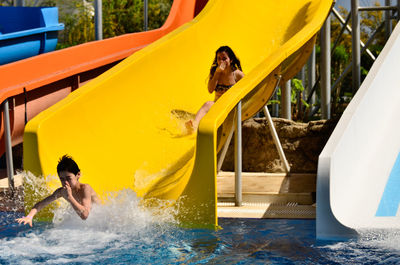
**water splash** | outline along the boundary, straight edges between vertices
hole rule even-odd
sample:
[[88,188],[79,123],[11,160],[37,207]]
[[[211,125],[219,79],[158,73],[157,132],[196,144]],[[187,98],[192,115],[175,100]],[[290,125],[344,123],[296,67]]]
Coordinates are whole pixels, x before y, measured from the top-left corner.
[[175,217],[175,208],[162,207],[171,203],[167,201],[156,200],[158,206],[153,208],[145,207],[141,199],[136,196],[136,193],[129,189],[125,189],[118,192],[108,193],[104,204],[100,205],[93,204],[88,220],[82,221],[69,204],[64,199],[62,204],[54,212],[53,222],[55,227],[66,227],[70,228],[75,227],[81,229],[91,229],[103,231],[109,231],[115,233],[136,233],[140,231],[144,233],[149,229],[153,229],[154,226],[161,226],[167,224],[176,224]]
[[[160,221],[151,213],[141,212],[138,208],[139,213],[119,225],[115,225],[115,220],[109,220],[109,224],[95,215],[90,216],[91,225],[86,221],[80,221],[72,211],[58,223],[36,223],[33,229],[19,227],[19,234],[3,237],[5,232],[0,232],[0,264],[108,264],[247,264],[343,264],[400,264],[400,257],[398,251],[380,246],[380,242],[391,239],[391,235],[383,236],[378,230],[376,234],[367,234],[363,237],[346,242],[318,242],[315,238],[315,220],[262,219],[221,219],[220,224],[224,229],[219,230],[195,229],[183,229]],[[135,201],[135,196],[131,197],[131,190],[120,196]],[[112,206],[105,206],[111,213],[115,213]],[[121,216],[126,216],[121,212],[132,207],[120,208]],[[4,217],[0,212],[0,226]],[[395,241],[399,231],[395,231]],[[141,208],[141,203],[134,204]]]
[[363,264],[366,260],[368,263],[391,264],[398,264],[400,260],[399,258],[400,250],[400,229],[360,229],[358,238],[351,239],[347,241],[334,242],[319,247],[328,251],[328,255],[330,260],[340,263],[338,264],[346,263]]
[[[153,207],[146,207],[132,190],[127,189],[117,192],[109,193],[103,205],[93,205],[89,217],[84,222],[64,199],[59,198],[60,204],[54,211],[54,217],[52,222],[39,222],[34,218],[34,228],[25,227],[13,237],[0,238],[0,263],[21,264],[19,263],[33,264],[39,262],[43,262],[47,264],[78,263],[93,262],[98,259],[105,263],[119,252],[122,256],[135,250],[134,255],[139,255],[143,246],[149,247],[165,244],[165,237],[169,237],[171,229],[176,226],[175,215],[175,208],[166,207],[170,202],[157,200],[152,203]],[[34,195],[39,198],[48,193],[48,189],[35,189],[39,194]],[[19,226],[15,223],[14,227]]]

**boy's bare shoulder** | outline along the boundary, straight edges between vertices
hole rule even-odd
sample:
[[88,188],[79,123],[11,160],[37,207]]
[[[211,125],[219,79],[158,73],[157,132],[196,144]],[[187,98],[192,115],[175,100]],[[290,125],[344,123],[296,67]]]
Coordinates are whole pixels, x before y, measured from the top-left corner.
[[97,194],[92,187],[88,184],[83,184],[82,182],[83,188],[84,193],[88,193],[92,196],[97,197]]
[[83,190],[86,191],[93,191],[94,192],[93,188],[88,184],[82,183]]
[[88,184],[83,184],[82,182],[83,188],[83,192],[86,194],[91,196],[92,200],[92,202],[99,204],[101,204],[101,202],[97,194],[92,187]]

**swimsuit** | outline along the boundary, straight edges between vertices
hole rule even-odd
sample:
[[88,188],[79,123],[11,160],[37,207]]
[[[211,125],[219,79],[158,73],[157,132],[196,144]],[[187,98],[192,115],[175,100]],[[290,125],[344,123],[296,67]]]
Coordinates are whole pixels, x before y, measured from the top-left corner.
[[225,92],[234,85],[229,85],[217,84],[215,90],[217,92]]
[[[231,85],[217,84],[215,88],[215,92],[220,92],[224,93],[234,85],[234,84]],[[236,84],[236,78],[234,72],[232,72],[232,73]]]

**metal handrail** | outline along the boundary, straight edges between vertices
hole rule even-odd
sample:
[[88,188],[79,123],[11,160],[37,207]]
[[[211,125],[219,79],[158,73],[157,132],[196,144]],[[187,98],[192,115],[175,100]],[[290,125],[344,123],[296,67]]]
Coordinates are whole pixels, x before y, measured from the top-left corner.
[[237,114],[236,117],[236,122],[235,143],[235,206],[242,206],[242,180],[241,176],[242,170],[242,129],[241,120],[242,114],[241,116],[242,110],[242,101],[240,100],[237,105],[236,110]]
[[391,10],[396,11],[399,9],[395,6],[377,6],[375,7],[359,7],[358,10],[361,11],[389,11]]
[[5,144],[6,161],[7,165],[7,174],[8,178],[9,188],[13,197],[15,188],[14,181],[14,174],[13,159],[12,152],[11,131],[10,124],[9,107],[9,103],[7,98],[3,103],[4,124]]

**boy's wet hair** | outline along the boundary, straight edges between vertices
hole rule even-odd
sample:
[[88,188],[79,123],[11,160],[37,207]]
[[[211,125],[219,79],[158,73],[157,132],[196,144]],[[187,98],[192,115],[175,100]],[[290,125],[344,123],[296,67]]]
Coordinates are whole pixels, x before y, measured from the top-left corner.
[[63,171],[65,171],[75,174],[73,175],[77,175],[80,171],[80,170],[77,164],[72,158],[71,156],[65,155],[60,158],[60,159],[57,166],[57,173],[59,173]]

